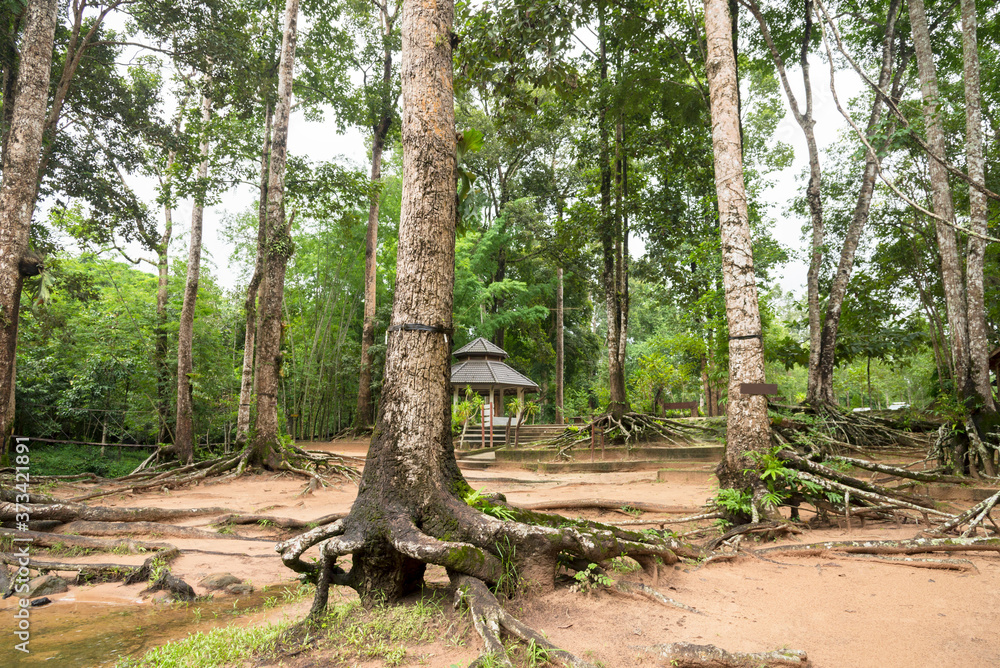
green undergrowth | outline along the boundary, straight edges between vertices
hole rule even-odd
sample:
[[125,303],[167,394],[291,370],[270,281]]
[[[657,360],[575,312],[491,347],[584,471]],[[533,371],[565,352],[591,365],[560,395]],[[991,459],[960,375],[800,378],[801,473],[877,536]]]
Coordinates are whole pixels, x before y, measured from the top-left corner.
[[152,450],[136,448],[105,447],[103,456],[99,446],[44,444],[34,442],[30,443],[30,472],[32,477],[47,475],[74,475],[82,473],[93,473],[100,477],[113,478],[126,476],[142,463],[149,455]]
[[466,620],[447,614],[441,597],[430,596],[407,604],[377,607],[367,611],[358,600],[331,605],[325,617],[314,627],[286,634],[295,624],[294,619],[248,627],[231,626],[196,633],[151,650],[141,657],[120,660],[114,668],[214,668],[271,658],[278,659],[287,654],[296,654],[304,648],[322,658],[323,665],[352,666],[361,661],[382,660],[386,666],[399,666],[406,660],[421,660],[409,647],[442,640],[453,645],[465,645],[470,626]]

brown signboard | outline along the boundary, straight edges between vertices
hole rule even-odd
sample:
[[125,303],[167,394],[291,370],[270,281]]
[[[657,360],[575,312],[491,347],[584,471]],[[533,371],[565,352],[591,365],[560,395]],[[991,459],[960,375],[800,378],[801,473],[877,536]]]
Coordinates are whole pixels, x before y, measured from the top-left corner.
[[740,386],[740,393],[746,395],[775,395],[779,392],[776,384],[760,383],[742,383]]

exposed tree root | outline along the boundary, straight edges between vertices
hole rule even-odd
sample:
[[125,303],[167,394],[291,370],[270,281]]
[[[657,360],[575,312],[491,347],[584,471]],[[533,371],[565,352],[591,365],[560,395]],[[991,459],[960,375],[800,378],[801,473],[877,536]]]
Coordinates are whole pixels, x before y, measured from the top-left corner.
[[677,444],[689,444],[708,435],[715,436],[715,430],[700,424],[684,422],[642,413],[630,412],[617,419],[610,414],[601,415],[586,425],[571,425],[558,436],[532,444],[531,448],[554,449],[568,457],[568,451],[577,446],[589,446],[593,438],[605,439],[609,442],[622,443],[629,447],[643,440],[654,440]]
[[[318,584],[310,617],[317,621],[325,609],[330,584],[352,586],[366,602],[385,596],[391,601],[411,590],[422,576],[424,564],[442,565],[467,592],[463,594],[486,645],[487,654],[497,654],[500,630],[543,648],[568,665],[588,665],[570,654],[557,649],[505,612],[485,585],[507,594],[521,588],[546,588],[553,587],[557,563],[577,564],[581,569],[620,556],[629,556],[654,573],[658,562],[672,565],[681,556],[702,556],[702,551],[656,531],[637,532],[583,520],[573,520],[510,506],[500,497],[488,499],[467,488],[475,508],[446,492],[426,501],[425,511],[368,506],[362,493],[348,516],[276,545],[286,566]],[[337,567],[337,558],[350,554],[355,556],[350,573]],[[304,552],[315,545],[320,550],[318,563],[303,559]],[[632,585],[633,591],[650,597],[651,591]],[[381,568],[368,565],[375,556]],[[389,573],[395,573],[394,579],[385,581]]]
[[74,521],[58,527],[54,533],[59,534],[73,534],[95,536],[117,536],[150,535],[175,538],[219,540],[245,540],[269,542],[274,542],[270,539],[242,537],[234,533],[222,533],[187,527],[155,522],[136,521],[118,522]]
[[917,538],[912,540],[898,541],[854,541],[832,542],[787,546],[779,546],[755,550],[756,555],[772,554],[789,555],[808,555],[812,556],[834,552],[841,552],[851,554],[890,555],[908,555],[939,552],[989,552],[1000,553],[1000,538]]
[[240,514],[229,514],[219,518],[212,523],[218,526],[225,525],[248,525],[255,524],[261,526],[273,526],[286,529],[308,529],[333,522],[346,516],[342,513],[333,513],[311,521],[306,521],[294,518],[276,517],[267,515],[253,514],[244,515]]
[[66,503],[56,502],[43,504],[0,502],[0,522],[13,522],[18,514],[28,513],[33,521],[44,520],[56,520],[64,523],[79,520],[106,522],[118,522],[174,520],[206,515],[229,514],[229,509],[218,507],[183,509],[169,509],[150,507],[118,508],[114,507],[93,507],[75,503]]
[[977,526],[981,525],[985,519],[989,518],[999,536],[1000,528],[994,523],[990,514],[1000,499],[1000,490],[997,493],[973,506],[963,513],[944,523],[931,529],[928,533],[935,534],[943,534],[956,529],[968,523],[968,527],[962,534],[963,538],[967,537],[976,530]]
[[661,660],[661,665],[677,668],[758,668],[762,667],[773,668],[795,667],[802,668],[811,666],[804,651],[782,649],[771,652],[756,653],[730,652],[712,645],[696,645],[688,643],[671,643],[638,648],[647,653],[652,654]]
[[[864,413],[844,412],[834,405],[822,403],[815,405],[791,406],[771,404],[771,409],[779,412],[782,416],[772,420],[772,431],[786,442],[808,444],[814,441],[820,441],[825,454],[840,454],[838,445],[852,446],[844,449],[865,448],[880,449],[899,446],[914,448],[926,448],[926,443],[911,432],[896,428],[891,421]],[[800,416],[809,416],[804,420],[796,419]]]
[[507,612],[499,603],[496,597],[482,580],[451,571],[449,575],[455,588],[455,606],[467,608],[475,628],[484,641],[485,651],[471,666],[485,666],[492,658],[492,664],[513,668],[501,640],[501,633],[506,633],[526,644],[532,644],[545,650],[547,657],[569,667],[582,668],[595,668],[593,665],[554,645],[537,632],[522,623]]
[[614,589],[625,594],[633,594],[660,604],[669,607],[677,608],[695,614],[701,615],[704,614],[692,607],[665,596],[654,588],[642,583],[622,580],[615,580]]
[[684,506],[671,506],[635,501],[601,500],[569,500],[516,505],[516,507],[526,510],[546,511],[551,510],[581,510],[585,509],[608,510],[623,510],[628,513],[635,511],[659,513],[689,513],[692,508]]
[[[111,563],[90,563],[86,564],[66,562],[31,560],[30,568],[43,573],[51,571],[75,571],[79,573],[79,577],[89,582],[112,582],[119,581],[125,584],[132,584],[148,580],[158,564],[168,563],[179,555],[177,548],[172,547],[160,551],[146,558],[142,564],[137,566]],[[17,565],[18,557],[0,552],[0,563]]]
[[765,537],[772,540],[784,535],[795,534],[802,534],[802,529],[787,522],[767,521],[736,526],[710,541],[706,546],[706,550],[713,551],[721,545],[725,544],[737,537],[748,534],[761,534]]
[[973,571],[978,572],[978,568],[970,561],[965,559],[948,559],[901,557],[882,555],[874,555],[843,553],[833,552],[830,556],[842,559],[880,563],[920,568],[940,570],[949,570],[965,572]]
[[136,553],[172,549],[175,547],[167,543],[132,540],[131,538],[112,540],[73,535],[54,534],[46,532],[28,531],[0,528],[0,537],[29,539],[33,545],[41,547],[61,547],[82,549],[106,552],[121,552]]

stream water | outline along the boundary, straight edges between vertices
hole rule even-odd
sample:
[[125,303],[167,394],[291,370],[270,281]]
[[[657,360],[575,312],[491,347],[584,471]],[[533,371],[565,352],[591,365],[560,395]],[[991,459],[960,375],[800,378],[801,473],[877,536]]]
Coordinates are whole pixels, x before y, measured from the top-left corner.
[[259,608],[270,596],[281,600],[285,591],[284,585],[237,598],[229,596],[197,601],[186,604],[146,603],[129,604],[81,602],[58,600],[47,606],[31,610],[29,654],[18,651],[13,647],[20,642],[14,635],[14,597],[0,602],[0,668],[43,665],[57,668],[112,666],[121,658],[140,655],[154,647],[198,631],[206,631],[222,626],[250,623],[257,615],[247,614],[252,608]]

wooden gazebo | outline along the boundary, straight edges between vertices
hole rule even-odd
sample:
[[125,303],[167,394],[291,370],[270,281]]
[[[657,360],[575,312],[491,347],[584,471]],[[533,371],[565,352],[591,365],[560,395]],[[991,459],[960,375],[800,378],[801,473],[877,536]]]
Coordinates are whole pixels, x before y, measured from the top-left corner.
[[511,367],[504,361],[509,355],[503,349],[484,338],[479,337],[453,353],[459,362],[452,366],[451,373],[454,401],[456,405],[467,387],[485,397],[485,403],[491,407],[493,416],[504,416],[504,394],[513,390],[523,405],[525,392],[539,392],[539,386],[531,380]]

